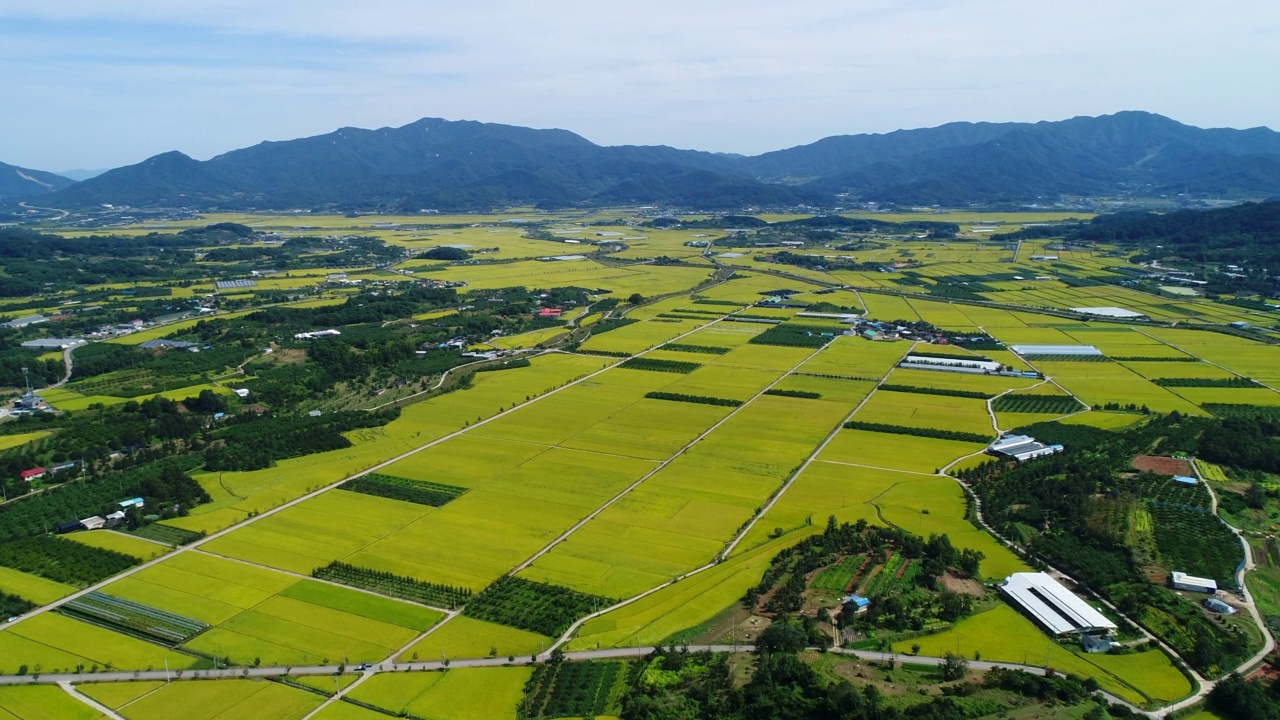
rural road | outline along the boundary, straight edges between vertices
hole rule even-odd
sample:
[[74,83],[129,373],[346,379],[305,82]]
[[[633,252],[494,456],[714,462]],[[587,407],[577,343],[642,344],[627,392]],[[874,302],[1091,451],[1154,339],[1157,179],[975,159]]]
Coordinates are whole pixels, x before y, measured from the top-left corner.
[[[128,672],[108,672],[29,676],[0,676],[0,685],[57,684],[66,689],[75,684],[85,682],[163,681],[181,679],[225,679],[294,676],[336,675],[341,665],[321,666],[239,668],[185,672],[159,670]],[[534,664],[528,656],[519,656],[514,664],[505,658],[482,658],[441,661],[398,663],[388,661],[376,664],[364,670],[357,670],[355,666],[343,669],[350,674],[361,673],[367,678],[382,672],[428,671],[449,669],[493,667]],[[891,660],[898,664],[940,666],[946,662],[945,658],[861,650],[833,649],[828,652],[854,657],[868,662],[883,663]],[[652,646],[641,646],[565,653],[563,658],[574,661],[635,658],[648,655],[658,649]],[[970,670],[985,671],[998,668],[1023,671],[1043,676],[1045,669],[1028,665],[983,661],[967,661]],[[752,645],[702,645],[681,647],[689,652],[707,652],[722,653],[755,651]],[[1143,712],[1126,701],[1104,692],[1109,702],[1123,704],[1138,712]],[[548,657],[539,655],[539,662],[545,662]]]

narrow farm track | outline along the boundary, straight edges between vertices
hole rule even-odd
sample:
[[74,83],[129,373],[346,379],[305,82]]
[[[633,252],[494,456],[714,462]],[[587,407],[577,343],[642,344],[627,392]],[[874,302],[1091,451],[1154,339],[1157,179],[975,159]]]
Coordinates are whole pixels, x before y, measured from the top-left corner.
[[512,575],[517,574],[530,566],[538,559],[566,540],[581,528],[676,460],[750,405],[754,401],[781,382],[827,347],[823,346],[811,353],[764,388],[736,408],[629,486],[625,488],[561,535],[511,571]]
[[127,720],[123,717],[110,708],[99,703],[95,700],[79,692],[74,686],[71,681],[64,681],[56,683],[61,689],[73,698],[105,716],[114,720]]
[[[4,624],[7,628],[56,609],[67,603],[104,588],[117,580],[131,576],[185,552],[190,551],[258,521],[303,503],[339,486],[348,480],[375,473],[411,456],[463,435],[474,429],[485,425],[577,385],[590,380],[616,367],[630,358],[621,358],[601,369],[588,374],[487,418],[428,442],[375,465],[268,510],[186,545],[175,548],[173,552],[133,567],[112,577],[87,587],[58,600],[30,611]],[[669,343],[678,341],[701,330],[723,321],[723,317],[711,321],[658,345],[631,356],[640,357]]]

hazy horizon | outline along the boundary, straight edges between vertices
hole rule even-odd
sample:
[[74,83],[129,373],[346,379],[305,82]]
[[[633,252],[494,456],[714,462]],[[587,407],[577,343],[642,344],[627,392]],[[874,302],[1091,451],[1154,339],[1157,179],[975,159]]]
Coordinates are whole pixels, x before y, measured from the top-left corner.
[[1230,13],[1201,4],[1136,1],[1119,6],[1094,0],[1049,9],[1005,0],[929,0],[904,8],[888,2],[775,7],[713,1],[689,6],[664,1],[637,7],[583,7],[560,1],[531,7],[508,1],[480,8],[428,7],[399,0],[370,0],[364,3],[226,0],[32,3],[0,0],[0,54],[10,111],[0,121],[0,161],[48,171],[118,167],[173,149],[199,159],[263,142],[323,134],[339,128],[399,126],[427,116],[570,130],[602,145],[664,145],[717,152],[755,154],[812,142],[824,136],[935,126],[956,121],[1040,121],[1141,109],[1201,127],[1270,127],[1280,112],[1280,100],[1265,92],[1241,93],[1238,88],[1264,84],[1267,70],[1280,60],[1280,16],[1258,2],[1238,2]]

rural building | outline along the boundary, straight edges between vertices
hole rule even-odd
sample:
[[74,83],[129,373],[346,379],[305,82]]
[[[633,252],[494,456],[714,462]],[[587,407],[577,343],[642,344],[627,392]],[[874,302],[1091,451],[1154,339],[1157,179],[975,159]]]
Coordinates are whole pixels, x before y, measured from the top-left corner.
[[1059,345],[1037,344],[1010,345],[1011,350],[1019,355],[1067,355],[1090,356],[1101,356],[1104,354],[1099,349],[1091,345]]
[[1109,637],[1097,635],[1083,634],[1081,637],[1081,644],[1086,653],[1105,653],[1111,650],[1115,644]]
[[141,509],[143,508],[145,504],[143,498],[139,497],[128,499],[118,503],[119,507],[125,510],[134,507]]
[[328,329],[319,331],[306,332],[295,334],[295,339],[311,339],[328,336],[336,336],[341,335],[341,331],[334,329]]
[[25,481],[30,482],[45,476],[47,471],[44,467],[37,467],[20,472],[20,479]]
[[64,522],[57,525],[56,529],[58,534],[65,534],[65,533],[77,531],[83,528],[79,520],[75,521]]
[[541,308],[538,313],[538,317],[543,318],[559,318],[563,311],[559,308]]
[[997,372],[1003,367],[1000,363],[975,357],[974,359],[946,358],[912,355],[907,355],[899,366],[910,369],[937,370],[955,372],[982,373]]
[[1213,594],[1217,592],[1217,585],[1215,580],[1191,576],[1179,571],[1173,571],[1170,577],[1171,584],[1174,589],[1192,592],[1199,592]]
[[80,525],[87,530],[93,530],[100,529],[106,526],[106,520],[102,517],[98,516],[94,516],[80,521]]
[[86,344],[85,340],[78,338],[40,338],[26,341],[21,344],[23,348],[58,350],[63,350]]
[[843,601],[843,612],[852,612],[856,614],[864,613],[869,609],[870,601],[866,598],[855,594],[847,596]]
[[1063,451],[1063,445],[1047,445],[1038,441],[1032,437],[1024,435],[1005,435],[989,446],[987,452],[998,457],[1014,459],[1020,462],[1057,453]]
[[1193,477],[1181,475],[1178,475],[1173,478],[1175,482],[1186,485],[1194,485],[1198,484],[1198,480]]
[[18,318],[3,323],[3,326],[13,328],[22,328],[31,325],[46,322],[50,319],[42,315],[37,314]]
[[253,288],[257,286],[256,281],[247,279],[239,279],[235,280],[216,281],[215,286],[217,290],[248,288]]
[[1115,631],[1117,626],[1103,615],[1046,573],[1023,572],[1010,575],[999,588],[1009,601],[1028,615],[1052,635],[1058,637],[1073,635],[1106,635]]
[[123,511],[116,511],[105,516],[106,528],[113,528],[121,524],[125,520],[126,516]]
[[1070,308],[1071,311],[1093,316],[1124,319],[1131,319],[1146,318],[1144,314],[1122,308],[1111,306],[1105,306],[1103,307],[1074,307]]
[[251,392],[248,388],[239,388],[233,390],[235,395],[241,398],[247,398]]
[[1204,606],[1212,611],[1222,614],[1231,615],[1236,614],[1237,610],[1226,603],[1216,598],[1207,598],[1204,602]]

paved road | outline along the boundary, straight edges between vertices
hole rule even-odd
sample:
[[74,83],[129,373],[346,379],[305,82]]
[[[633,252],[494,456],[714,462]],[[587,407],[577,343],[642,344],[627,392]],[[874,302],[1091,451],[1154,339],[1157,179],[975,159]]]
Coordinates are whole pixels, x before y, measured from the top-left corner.
[[[330,665],[317,666],[239,668],[183,672],[151,671],[129,672],[113,672],[28,676],[0,676],[0,686],[30,684],[56,684],[112,717],[116,716],[74,690],[74,685],[83,682],[169,681],[201,679],[267,678],[271,677],[336,675],[341,669],[349,673],[359,673],[363,676],[346,690],[380,673],[391,672],[443,670],[449,668],[472,668],[535,664],[548,661],[549,654],[542,654],[535,662],[530,656],[518,656],[514,663],[505,658],[482,658],[441,661],[398,663],[388,661],[365,668]],[[857,658],[869,662],[881,663],[890,662],[941,667],[946,662],[946,658],[864,650],[834,649],[830,652]],[[629,647],[565,653],[563,658],[574,661],[635,658],[648,655],[658,649],[652,646]],[[967,661],[970,670],[986,671],[998,668],[1023,671],[1043,676],[1046,669],[1030,665],[985,661]],[[691,652],[753,652],[752,645],[697,645],[684,648]],[[1124,700],[1103,692],[1108,701],[1124,705],[1138,712],[1142,711]],[[346,693],[338,692],[329,702]]]

